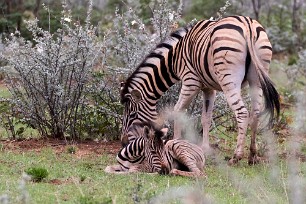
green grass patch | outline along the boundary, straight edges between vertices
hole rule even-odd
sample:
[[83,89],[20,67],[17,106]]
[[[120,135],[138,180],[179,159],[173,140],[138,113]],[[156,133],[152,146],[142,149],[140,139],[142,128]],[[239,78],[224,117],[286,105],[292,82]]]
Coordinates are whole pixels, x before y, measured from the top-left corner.
[[11,94],[7,87],[1,85],[0,88],[0,97],[3,98],[7,98],[11,97]]
[[24,171],[27,173],[30,177],[31,175],[31,180],[35,182],[40,182],[44,179],[46,179],[49,173],[48,174],[48,170],[42,167],[31,167],[28,169]]
[[[38,166],[48,170],[49,176],[38,183],[30,181],[26,183],[25,190],[28,192],[31,203],[146,203],[150,201],[154,203],[185,203],[207,200],[216,203],[288,203],[292,194],[289,183],[290,172],[286,161],[278,160],[269,164],[262,164],[255,166],[249,166],[244,160],[236,166],[231,167],[227,166],[225,162],[219,160],[218,165],[208,164],[206,167],[207,178],[200,179],[142,174],[118,175],[108,174],[104,173],[104,168],[108,165],[115,163],[115,156],[105,155],[99,156],[95,155],[79,158],[75,155],[67,152],[61,153],[55,153],[51,148],[44,148],[41,152],[31,151],[19,153],[4,149],[0,155],[0,195],[7,194],[10,198],[11,203],[17,203],[21,193],[20,185],[21,175],[30,168]],[[306,167],[305,163],[299,163],[300,167],[297,180],[305,182]],[[302,185],[302,189],[306,191],[306,185]]]

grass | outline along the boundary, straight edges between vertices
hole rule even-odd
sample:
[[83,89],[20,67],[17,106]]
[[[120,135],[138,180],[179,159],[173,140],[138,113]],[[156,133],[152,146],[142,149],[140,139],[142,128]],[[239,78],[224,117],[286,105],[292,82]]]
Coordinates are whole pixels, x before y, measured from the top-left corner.
[[[31,203],[145,203],[148,201],[155,203],[182,203],[188,199],[201,200],[206,199],[218,203],[288,203],[291,194],[288,181],[288,165],[286,161],[278,160],[273,163],[254,166],[248,166],[245,160],[235,167],[230,167],[222,163],[218,165],[208,164],[206,168],[208,179],[194,179],[178,177],[140,174],[122,175],[117,175],[107,174],[103,171],[106,166],[114,162],[114,156],[106,155],[99,156],[93,155],[81,158],[67,152],[58,154],[49,148],[43,148],[41,152],[30,151],[17,153],[6,149],[2,150],[0,156],[0,195],[8,194],[12,203],[17,203],[20,195],[20,191],[19,187],[22,173],[29,168],[37,166],[47,169],[49,173],[48,178],[39,183],[28,181],[25,188],[28,192]],[[306,167],[305,163],[298,163],[302,166],[299,170],[299,178],[305,181],[306,171]],[[304,193],[306,190],[306,184],[302,186]]]
[[11,94],[7,87],[6,87],[2,85],[0,85],[0,97],[7,98],[11,97]]

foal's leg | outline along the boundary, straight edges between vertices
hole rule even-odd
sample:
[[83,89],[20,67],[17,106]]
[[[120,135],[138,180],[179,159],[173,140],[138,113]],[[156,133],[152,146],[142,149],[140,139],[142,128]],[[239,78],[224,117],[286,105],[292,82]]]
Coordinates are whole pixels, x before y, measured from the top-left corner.
[[176,175],[190,177],[206,177],[206,175],[204,171],[204,160],[198,159],[198,160],[194,158],[195,159],[192,159],[192,155],[188,155],[190,156],[186,156],[183,160],[182,158],[178,161],[180,162],[186,166],[189,170],[190,171],[183,171],[175,168],[170,171],[170,175]]
[[[193,158],[193,155],[187,155],[186,153],[186,156],[180,155],[180,156],[178,161],[182,164],[186,166],[189,170],[190,171],[183,171],[179,169],[176,168],[178,167],[174,167],[170,172],[170,175],[176,175],[190,177],[206,177],[206,175],[204,171],[204,160],[200,159]],[[202,155],[202,152],[201,153]]]
[[111,165],[106,167],[104,171],[107,173],[120,174],[126,174],[130,172],[128,171],[121,166],[122,165],[117,164],[115,165]]
[[170,171],[170,175],[180,176],[191,177],[206,177],[206,174],[202,171],[199,169],[198,168],[194,169],[195,170],[189,172],[185,171],[182,171],[177,169],[173,169]]

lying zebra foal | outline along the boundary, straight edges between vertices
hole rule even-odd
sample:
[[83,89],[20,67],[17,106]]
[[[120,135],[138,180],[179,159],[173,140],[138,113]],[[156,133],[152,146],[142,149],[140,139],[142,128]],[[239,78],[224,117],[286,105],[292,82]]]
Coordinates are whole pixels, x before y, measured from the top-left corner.
[[175,139],[173,140],[163,141],[162,138],[167,132],[166,128],[160,130],[150,123],[144,124],[133,124],[134,132],[138,134],[133,141],[132,141],[126,146],[120,150],[116,158],[119,164],[119,165],[106,166],[105,172],[112,173],[120,173],[138,172],[155,173],[175,175],[194,177],[205,176],[203,171],[205,162],[204,152],[200,147],[185,140]]

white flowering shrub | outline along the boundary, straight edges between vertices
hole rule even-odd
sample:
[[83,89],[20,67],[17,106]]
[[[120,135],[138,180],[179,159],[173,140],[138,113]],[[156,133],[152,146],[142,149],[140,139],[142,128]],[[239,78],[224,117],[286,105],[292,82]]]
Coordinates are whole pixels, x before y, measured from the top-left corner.
[[18,32],[11,34],[10,38],[6,42],[5,51],[1,54],[1,58],[6,60],[7,64],[7,69],[11,69],[11,72],[7,72],[6,83],[12,95],[11,101],[18,113],[19,117],[23,118],[26,123],[39,131],[42,136],[52,136],[58,138],[63,138],[67,136],[74,138],[79,138],[79,133],[76,131],[82,117],[82,109],[86,102],[84,93],[85,87],[90,78],[90,73],[100,58],[101,52],[104,46],[102,41],[100,41],[96,35],[96,27],[92,26],[90,22],[91,6],[91,1],[88,8],[87,18],[84,25],[72,20],[69,10],[62,11],[62,17],[59,21],[60,27],[56,32],[52,33],[39,27],[37,19],[33,21],[27,21],[27,27],[33,36],[33,41],[28,41],[19,36]]
[[[115,17],[113,21],[113,32],[114,34],[109,46],[114,48],[112,51],[116,62],[112,62],[108,63],[111,69],[119,73],[123,73],[125,78],[136,68],[149,52],[151,50],[177,27],[177,22],[180,20],[182,8],[182,2],[175,11],[175,5],[171,4],[166,0],[161,0],[154,4],[154,9],[152,9],[152,17],[149,19],[142,19],[139,15],[140,11],[136,12],[135,7],[137,10],[137,5],[134,1],[134,8],[127,5],[126,10],[122,11],[116,8]],[[149,6],[154,3],[153,0]],[[108,58],[109,61],[114,59]],[[149,21],[150,23],[145,23]]]
[[281,30],[280,27],[273,25],[275,26],[268,27],[267,26],[266,31],[268,35],[273,47],[273,51],[277,53],[278,52],[286,51],[289,50],[293,50],[295,49],[294,46],[295,45],[298,38],[296,33],[294,33],[290,30]]
[[305,87],[306,85],[306,50],[303,50],[298,53],[298,59],[293,63],[289,66],[284,66],[283,69],[287,75],[289,80],[289,82],[288,80],[290,87],[294,87],[300,89]]

